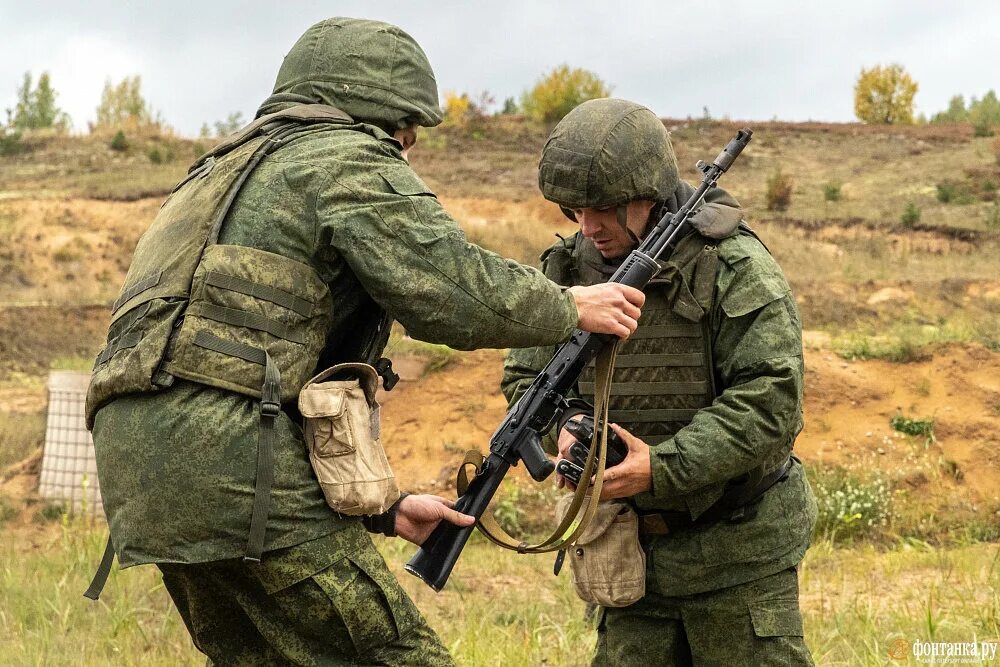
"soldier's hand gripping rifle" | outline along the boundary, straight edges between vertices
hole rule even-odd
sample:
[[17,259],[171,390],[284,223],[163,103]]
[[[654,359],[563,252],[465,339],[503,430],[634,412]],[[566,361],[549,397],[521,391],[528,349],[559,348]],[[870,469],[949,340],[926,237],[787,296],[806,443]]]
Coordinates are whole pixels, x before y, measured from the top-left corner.
[[[480,519],[510,467],[522,460],[533,480],[542,481],[553,472],[555,465],[546,455],[541,445],[541,439],[568,406],[565,396],[576,384],[581,371],[614,337],[610,335],[589,333],[578,329],[558,350],[515,405],[510,410],[491,438],[489,455],[454,506],[456,510]],[[727,171],[751,139],[752,132],[744,127],[727,145],[711,165],[699,160],[697,167],[705,175],[698,188],[676,213],[665,213],[637,248],[630,254],[608,282],[621,283],[642,290],[659,270],[658,259],[667,256],[686,234],[688,220],[721,175]],[[442,521],[407,564],[406,569],[438,592],[444,587],[473,529]]]

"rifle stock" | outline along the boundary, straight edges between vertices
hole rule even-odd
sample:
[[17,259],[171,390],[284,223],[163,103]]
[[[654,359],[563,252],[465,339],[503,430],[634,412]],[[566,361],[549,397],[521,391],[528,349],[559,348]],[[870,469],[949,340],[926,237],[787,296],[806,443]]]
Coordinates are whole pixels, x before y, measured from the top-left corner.
[[[533,479],[540,481],[548,477],[555,468],[541,447],[541,437],[568,406],[565,396],[576,383],[583,369],[614,337],[606,335],[589,333],[578,329],[560,347],[515,405],[510,410],[490,439],[490,453],[455,505],[456,510],[480,519],[510,467],[522,460]],[[671,251],[685,234],[688,220],[707,192],[728,169],[750,141],[753,132],[742,128],[711,164],[697,163],[705,178],[692,195],[676,213],[665,213],[641,243],[625,260],[609,281],[643,289],[659,270],[658,259]],[[458,527],[443,520],[406,565],[406,570],[418,577],[437,592],[444,587],[474,527]]]

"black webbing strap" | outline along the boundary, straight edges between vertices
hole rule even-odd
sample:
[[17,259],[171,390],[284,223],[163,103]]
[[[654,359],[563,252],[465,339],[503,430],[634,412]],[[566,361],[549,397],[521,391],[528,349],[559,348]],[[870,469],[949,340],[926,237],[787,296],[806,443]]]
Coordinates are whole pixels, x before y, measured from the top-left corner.
[[704,353],[698,352],[696,353],[670,354],[619,354],[616,360],[616,368],[651,368],[667,366],[674,367],[703,367],[705,363]]
[[115,554],[110,536],[109,536],[102,559],[98,567],[88,588],[84,593],[84,597],[96,601],[102,592],[109,577]]
[[[699,410],[695,409],[641,409],[639,410],[609,410],[609,420],[613,423],[635,423],[690,422]],[[659,436],[663,439],[667,436]]]
[[280,371],[267,351],[237,342],[223,339],[204,331],[200,331],[195,334],[194,344],[213,351],[264,366],[264,381],[261,388],[255,489],[248,541],[244,561],[259,562],[263,550],[267,519],[269,514],[273,476],[274,422],[280,411]]
[[258,283],[239,277],[210,270],[206,275],[206,284],[267,301],[291,310],[304,317],[310,317],[312,313],[313,303],[307,300],[275,287]]
[[162,270],[152,274],[146,275],[124,290],[112,305],[112,315],[116,312],[127,302],[139,294],[158,285],[161,279],[162,274]]
[[258,314],[210,303],[198,303],[190,308],[189,313],[222,323],[266,332],[276,337],[296,343],[303,344],[306,340],[301,330]]

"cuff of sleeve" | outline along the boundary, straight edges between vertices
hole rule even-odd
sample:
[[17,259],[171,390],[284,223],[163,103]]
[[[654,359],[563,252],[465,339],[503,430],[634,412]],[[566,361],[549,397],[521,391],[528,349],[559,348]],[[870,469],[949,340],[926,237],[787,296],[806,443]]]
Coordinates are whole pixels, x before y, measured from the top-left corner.
[[410,494],[403,492],[397,500],[386,512],[376,515],[367,515],[362,518],[362,523],[368,532],[382,534],[388,537],[396,537],[395,527],[398,509],[403,500]]
[[639,509],[657,509],[672,496],[667,483],[669,477],[666,473],[667,464],[664,460],[664,454],[677,454],[676,446],[672,438],[656,445],[651,445],[649,449],[651,480],[650,490],[636,495],[633,500]]
[[567,337],[576,329],[579,322],[579,312],[574,298],[568,287],[562,287],[562,293],[567,302],[568,306],[567,312],[568,312],[570,316],[567,327],[565,328],[564,337]]

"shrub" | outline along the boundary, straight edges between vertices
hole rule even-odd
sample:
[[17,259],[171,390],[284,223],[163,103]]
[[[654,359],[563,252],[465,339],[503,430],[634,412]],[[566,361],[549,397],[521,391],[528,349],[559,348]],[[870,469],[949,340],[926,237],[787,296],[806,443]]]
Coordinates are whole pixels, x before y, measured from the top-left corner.
[[22,141],[22,132],[19,130],[13,130],[4,127],[0,127],[0,156],[11,156],[22,152],[25,147]]
[[152,144],[147,149],[146,154],[149,160],[155,164],[160,164],[172,161],[174,157],[173,150],[167,145]]
[[841,200],[841,183],[832,181],[823,185],[823,192],[825,201],[834,202]]
[[115,151],[119,152],[123,152],[128,149],[129,145],[124,133],[122,130],[118,130],[113,137],[110,143],[110,148]]
[[767,210],[776,211],[785,211],[790,204],[791,197],[793,186],[792,180],[779,169],[768,177],[766,187],[765,198]]
[[909,202],[901,216],[901,223],[906,228],[913,228],[920,219],[921,215],[921,208],[912,202]]
[[833,542],[876,537],[888,525],[892,517],[892,491],[889,483],[879,475],[865,480],[842,468],[812,468],[811,482],[817,503],[818,514],[815,533]]
[[923,436],[925,439],[925,447],[936,441],[934,433],[934,422],[930,419],[917,419],[905,417],[901,414],[897,414],[890,418],[890,425],[895,431],[912,436]]
[[957,193],[957,186],[954,182],[948,181],[936,184],[936,196],[938,201],[942,203],[950,203],[955,197]]
[[535,119],[547,123],[555,123],[581,103],[593,99],[608,97],[612,89],[595,74],[587,70],[576,68],[571,69],[567,64],[555,68],[538,80],[531,90],[523,94],[521,105],[526,114]]
[[859,120],[868,123],[891,124],[913,124],[913,99],[919,86],[900,65],[894,64],[886,66],[876,66],[869,69],[862,69],[855,86],[855,113]]

